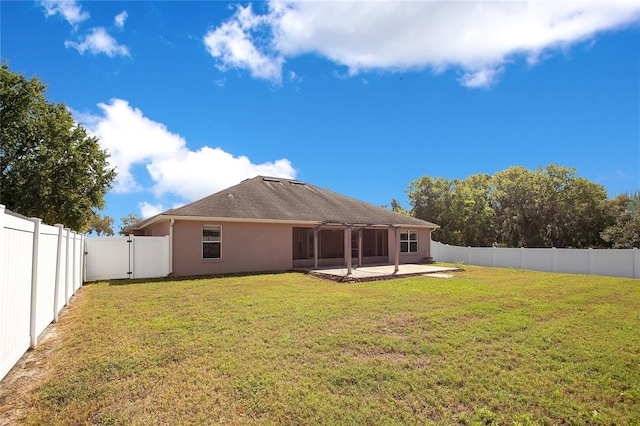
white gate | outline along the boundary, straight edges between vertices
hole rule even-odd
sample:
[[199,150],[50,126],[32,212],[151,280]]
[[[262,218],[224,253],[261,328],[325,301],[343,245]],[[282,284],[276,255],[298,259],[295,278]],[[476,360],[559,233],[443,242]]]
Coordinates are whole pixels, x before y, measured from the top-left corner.
[[135,278],[151,278],[164,277],[170,274],[170,249],[168,236],[155,237],[145,236],[128,236],[124,237],[94,237],[86,239],[86,281]]

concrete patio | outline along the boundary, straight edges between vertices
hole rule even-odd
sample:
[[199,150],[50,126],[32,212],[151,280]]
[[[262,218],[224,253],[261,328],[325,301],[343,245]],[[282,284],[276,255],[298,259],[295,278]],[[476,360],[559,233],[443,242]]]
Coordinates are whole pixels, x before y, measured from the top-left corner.
[[401,264],[397,272],[394,265],[376,265],[357,267],[352,268],[351,274],[347,275],[347,267],[333,267],[313,269],[304,269],[305,272],[319,277],[341,282],[361,282],[383,280],[413,276],[436,274],[447,274],[460,271],[462,270],[458,268],[423,264]]

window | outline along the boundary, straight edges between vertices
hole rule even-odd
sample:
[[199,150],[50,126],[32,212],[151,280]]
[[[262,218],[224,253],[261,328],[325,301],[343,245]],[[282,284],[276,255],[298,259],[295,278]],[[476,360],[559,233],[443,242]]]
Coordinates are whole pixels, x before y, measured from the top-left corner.
[[221,225],[204,225],[202,233],[202,257],[205,259],[221,259],[221,246],[222,242],[221,237]]
[[401,231],[400,236],[400,253],[418,253],[418,243],[417,238],[418,236],[417,231],[408,230],[410,231]]

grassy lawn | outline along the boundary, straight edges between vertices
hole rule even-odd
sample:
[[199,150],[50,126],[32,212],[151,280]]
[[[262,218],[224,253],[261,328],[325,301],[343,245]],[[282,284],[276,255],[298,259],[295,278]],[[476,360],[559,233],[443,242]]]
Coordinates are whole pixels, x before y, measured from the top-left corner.
[[152,282],[96,283],[84,286],[62,326],[62,344],[52,360],[53,369],[30,398],[28,424],[165,425],[184,424],[610,424],[640,424],[640,280],[555,274],[468,266],[451,279],[419,277],[360,284],[338,284],[296,273]]

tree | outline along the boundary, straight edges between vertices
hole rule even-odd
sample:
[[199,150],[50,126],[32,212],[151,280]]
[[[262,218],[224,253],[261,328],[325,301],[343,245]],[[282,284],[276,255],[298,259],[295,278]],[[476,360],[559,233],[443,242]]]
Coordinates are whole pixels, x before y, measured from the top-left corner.
[[414,217],[432,222],[441,226],[437,231],[437,239],[441,242],[449,244],[460,244],[459,237],[457,233],[459,226],[456,222],[456,216],[452,213],[452,209],[454,194],[453,189],[457,182],[441,177],[433,178],[428,176],[424,176],[416,180],[411,182],[407,190],[410,201],[409,203],[411,207],[410,213]]
[[575,169],[552,164],[532,171],[522,167],[512,167],[495,175],[494,179],[493,200],[497,221],[498,242],[509,247],[568,247],[581,248],[599,246],[603,244],[599,234],[606,224],[607,216],[605,208],[606,194],[604,187],[577,176]]
[[636,248],[640,247],[640,191],[630,196],[626,194],[620,195],[610,202],[610,210],[615,216],[615,222],[604,230],[601,234],[602,239],[608,243],[613,248]]
[[130,213],[130,214],[123,218],[121,218],[121,225],[120,229],[118,233],[121,235],[128,235],[126,234],[125,229],[129,226],[134,224],[137,222],[141,221],[142,219],[136,215]]
[[553,164],[533,170],[518,166],[497,173],[493,176],[486,174],[471,175],[464,180],[424,177],[412,182],[407,189],[411,207],[410,213],[415,217],[433,222],[441,226],[434,236],[441,242],[454,245],[489,246],[496,244],[511,247],[596,247],[604,244],[599,232],[612,223],[604,187],[577,176],[575,169]]
[[106,215],[101,216],[95,212],[89,224],[88,229],[88,233],[95,232],[99,236],[105,235],[106,236],[113,236],[114,234],[112,227],[114,219]]
[[391,201],[391,209],[392,211],[406,215],[410,215],[410,214],[407,210],[403,208],[400,202],[394,198]]
[[489,246],[495,243],[495,213],[491,205],[492,179],[490,175],[486,174],[476,174],[470,176],[456,184],[454,188],[455,192],[453,208],[453,213],[458,219],[458,223],[460,238],[460,244],[464,246]]
[[115,169],[109,167],[107,151],[100,149],[97,138],[89,135],[84,127],[76,124],[65,105],[48,102],[45,97],[46,86],[37,78],[27,79],[23,76],[9,71],[7,63],[3,63],[1,68],[0,133],[2,144],[0,148],[0,175],[1,179],[0,202],[8,208],[24,215],[40,217],[47,223],[59,223],[81,232],[86,230],[94,214],[93,209],[104,208],[104,196],[109,189],[116,175]]
[[424,177],[412,182],[407,190],[412,208],[411,213],[414,217],[433,222],[441,226],[436,235],[437,239],[444,243],[458,245],[491,245],[495,240],[495,216],[490,203],[491,177],[486,174],[471,175],[465,180]]

